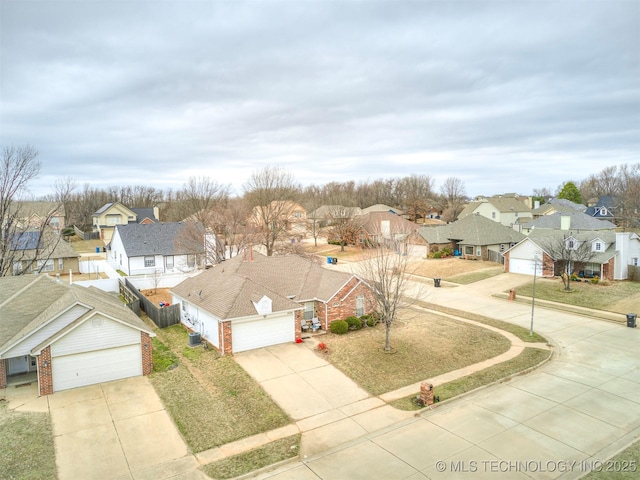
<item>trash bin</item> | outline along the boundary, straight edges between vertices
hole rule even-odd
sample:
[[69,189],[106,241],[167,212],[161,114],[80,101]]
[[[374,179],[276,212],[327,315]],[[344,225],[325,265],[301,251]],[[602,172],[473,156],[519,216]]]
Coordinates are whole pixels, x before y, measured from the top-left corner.
[[632,328],[636,328],[636,322],[637,314],[631,313],[630,313],[626,315],[627,321],[627,327]]
[[337,257],[333,257],[332,260],[332,264],[334,264],[334,265],[338,263],[338,259]]
[[100,247],[96,247],[96,253],[100,253]]
[[433,279],[434,281],[434,287],[440,287],[440,285],[441,279],[439,278],[435,278]]
[[327,257],[327,264],[332,264],[332,257]]

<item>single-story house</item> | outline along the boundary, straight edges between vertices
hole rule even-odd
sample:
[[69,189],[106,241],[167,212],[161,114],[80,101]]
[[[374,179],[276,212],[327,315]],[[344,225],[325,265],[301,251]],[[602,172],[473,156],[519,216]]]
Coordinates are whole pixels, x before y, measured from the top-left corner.
[[446,247],[463,258],[473,260],[486,260],[502,264],[502,258],[501,254],[522,240],[525,236],[511,228],[489,219],[479,214],[464,217],[450,224],[439,226],[420,227],[419,233],[424,239],[428,246],[429,252],[439,251]]
[[402,253],[422,257],[426,256],[426,244],[417,233],[421,226],[389,211],[372,211],[372,212],[355,217],[351,220],[352,228],[352,238],[347,242],[363,248],[369,245],[382,244],[387,244],[394,247],[401,245]]
[[100,238],[106,243],[110,242],[115,231],[116,225],[139,224],[150,224],[159,222],[159,211],[158,207],[148,208],[129,208],[119,202],[111,202],[104,205],[92,215],[93,232],[100,232]]
[[153,368],[151,337],[156,336],[149,327],[115,297],[93,287],[88,288],[58,282],[47,275],[26,275],[17,277],[0,277],[0,389],[17,382],[38,381],[39,395],[46,395],[62,390],[151,373]]
[[204,232],[200,224],[189,222],[168,222],[170,223],[132,224],[116,226],[112,240],[107,248],[107,260],[111,266],[129,275],[176,273],[185,273],[193,271],[203,266],[205,249]]
[[339,205],[322,205],[307,215],[307,219],[317,222],[320,226],[329,226],[338,222],[344,222],[354,217],[362,214],[362,210],[358,207],[354,207]]
[[628,267],[640,265],[640,235],[630,232],[594,231],[576,233],[563,231],[551,231],[535,230],[526,238],[504,253],[506,272],[534,275],[534,271],[545,278],[563,274],[566,261],[570,256],[569,254],[562,255],[558,246],[564,242],[566,249],[586,249],[586,253],[572,258],[569,271],[579,276],[590,277],[598,276],[599,278],[611,280],[626,280],[629,276]]
[[173,304],[181,303],[181,322],[190,330],[200,333],[203,338],[224,354],[231,354],[272,345],[294,341],[302,335],[301,322],[314,319],[318,320],[322,329],[326,330],[333,321],[355,315],[360,316],[371,312],[374,305],[368,285],[357,276],[329,269],[297,255],[267,256],[249,250],[194,277],[185,280],[171,290]]

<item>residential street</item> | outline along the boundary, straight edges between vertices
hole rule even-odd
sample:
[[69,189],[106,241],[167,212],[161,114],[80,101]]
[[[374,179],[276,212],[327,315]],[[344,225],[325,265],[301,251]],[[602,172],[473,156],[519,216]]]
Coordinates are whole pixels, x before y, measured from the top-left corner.
[[[285,479],[383,479],[518,478],[564,479],[577,478],[592,468],[618,470],[634,466],[606,463],[607,459],[637,439],[640,433],[640,330],[592,318],[535,307],[534,329],[547,337],[555,346],[554,358],[538,370],[505,383],[488,387],[454,401],[443,404],[422,414],[303,460],[263,474],[258,478]],[[529,327],[531,318],[531,306],[489,297],[489,292],[501,289],[506,278],[501,276],[466,286],[435,288],[430,286],[423,290],[426,300]]]

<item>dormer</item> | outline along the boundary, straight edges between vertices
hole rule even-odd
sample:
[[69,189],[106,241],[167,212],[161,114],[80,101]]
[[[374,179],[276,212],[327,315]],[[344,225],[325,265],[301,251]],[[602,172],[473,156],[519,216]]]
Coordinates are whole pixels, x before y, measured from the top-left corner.
[[265,315],[269,314],[273,312],[272,300],[268,296],[264,295],[258,302],[253,302],[254,307],[259,315]]
[[607,249],[607,245],[603,240],[599,238],[596,238],[591,241],[592,247],[591,251],[598,253],[603,252]]
[[565,249],[568,250],[578,250],[581,244],[581,242],[576,239],[576,238],[572,236],[569,236],[564,239],[565,245]]

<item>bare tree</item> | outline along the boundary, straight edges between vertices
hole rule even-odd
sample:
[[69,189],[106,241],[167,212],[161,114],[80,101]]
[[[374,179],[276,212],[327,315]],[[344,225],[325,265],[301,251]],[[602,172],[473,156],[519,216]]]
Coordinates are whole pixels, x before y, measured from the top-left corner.
[[328,205],[327,210],[329,230],[329,234],[330,238],[340,243],[341,251],[344,251],[346,245],[351,242],[355,241],[354,237],[355,231],[357,227],[354,224],[353,220],[357,210],[356,207],[352,207],[340,205]]
[[[372,286],[372,297],[376,310],[385,326],[385,338],[384,351],[391,351],[391,329],[400,311],[409,308],[412,303],[409,299],[408,290],[410,276],[412,272],[410,268],[410,257],[402,254],[404,242],[407,236],[405,232],[392,232],[392,235],[385,235],[385,241],[380,243],[373,248],[367,250],[367,258],[357,264],[356,269],[357,274]],[[416,295],[414,291],[413,298],[424,298],[423,294]]]
[[402,206],[409,219],[415,222],[420,218],[425,218],[428,212],[430,206],[430,202],[433,197],[434,181],[429,175],[414,175],[402,178],[397,184],[398,193],[401,197]]
[[445,221],[450,222],[455,220],[462,210],[466,199],[466,193],[464,183],[462,180],[456,177],[448,177],[443,184],[440,189],[443,200],[443,216]]
[[39,272],[43,270],[60,238],[49,226],[52,216],[57,214],[57,209],[53,208],[35,224],[30,219],[31,212],[27,211],[24,200],[27,194],[28,183],[37,177],[40,171],[40,163],[37,159],[38,152],[30,145],[22,147],[3,147],[0,162],[0,276],[4,276],[31,271]]
[[553,259],[556,273],[561,272],[561,277],[563,281],[565,291],[570,291],[571,282],[571,278],[576,269],[582,267],[593,258],[596,252],[592,248],[591,239],[588,233],[584,233],[576,234],[571,233],[567,234],[551,234],[536,240],[550,256]]
[[282,240],[285,236],[300,189],[291,173],[279,167],[267,167],[261,170],[253,172],[248,180],[243,186],[245,194],[244,198],[252,209],[252,218],[256,231],[257,237],[266,250],[267,256],[273,255],[276,243]]

